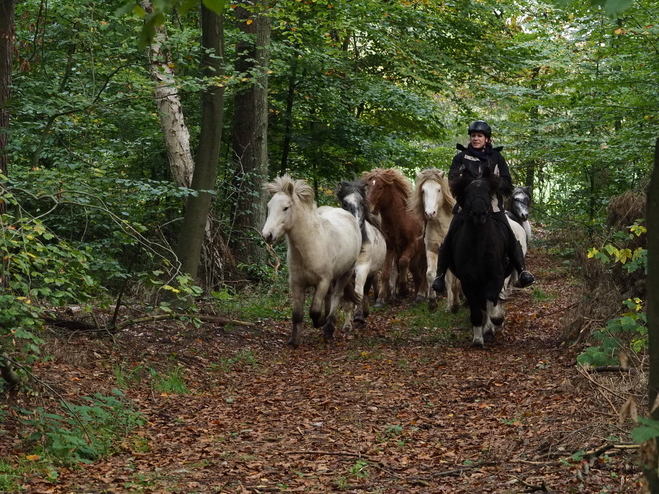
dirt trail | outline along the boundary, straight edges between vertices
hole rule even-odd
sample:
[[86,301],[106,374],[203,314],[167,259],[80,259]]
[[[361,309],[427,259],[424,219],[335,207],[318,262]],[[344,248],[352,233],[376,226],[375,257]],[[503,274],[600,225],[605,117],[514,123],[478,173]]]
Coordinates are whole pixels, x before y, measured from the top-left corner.
[[37,370],[57,372],[62,390],[72,386],[108,393],[116,384],[114,370],[121,355],[124,365],[158,366],[174,360],[185,366],[191,394],[158,394],[146,386],[137,386],[126,392],[148,419],[148,424],[125,442],[123,450],[105,460],[63,472],[56,483],[36,478],[26,480],[27,492],[78,493],[227,493],[300,492],[408,493],[637,492],[639,476],[633,449],[612,448],[588,462],[572,455],[627,440],[628,425],[621,429],[608,402],[574,369],[576,350],[559,344],[560,319],[571,304],[574,285],[559,263],[539,248],[531,251],[528,264],[540,281],[535,288],[518,291],[508,302],[507,332],[484,350],[469,348],[470,333],[466,312],[452,344],[417,329],[408,340],[391,338],[392,329],[406,326],[397,307],[373,314],[368,331],[351,339],[339,337],[328,347],[316,340],[312,329],[305,325],[303,343],[297,351],[285,347],[289,323],[259,322],[255,328],[222,329],[207,327],[182,333],[180,326],[146,326],[121,335],[116,342],[73,336],[58,351],[59,359]]

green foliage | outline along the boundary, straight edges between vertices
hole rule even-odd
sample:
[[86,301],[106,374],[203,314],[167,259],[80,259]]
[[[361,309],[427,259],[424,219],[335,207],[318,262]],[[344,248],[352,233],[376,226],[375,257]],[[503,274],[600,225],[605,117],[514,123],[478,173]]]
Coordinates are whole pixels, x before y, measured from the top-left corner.
[[233,357],[222,358],[219,362],[210,364],[209,368],[213,371],[219,371],[223,373],[228,373],[240,368],[248,368],[252,369],[258,367],[258,359],[251,349],[241,349],[235,353]]
[[638,422],[643,425],[632,430],[632,437],[635,442],[640,444],[648,440],[659,436],[659,421],[650,418],[642,417],[638,417]]
[[61,413],[51,413],[40,407],[32,411],[20,410],[23,415],[22,422],[33,431],[27,439],[32,444],[38,454],[46,455],[58,464],[69,465],[79,462],[88,463],[111,453],[121,440],[129,434],[131,430],[144,423],[143,417],[126,405],[123,395],[120,391],[114,390],[115,396],[104,396],[98,393],[91,397],[84,397],[88,404],[82,405],[75,405],[65,402],[61,403]]
[[[623,304],[628,310],[619,317],[609,321],[605,328],[595,331],[592,336],[599,344],[588,348],[576,359],[579,363],[597,366],[604,365],[614,365],[618,363],[618,355],[621,349],[629,349],[635,353],[641,353],[648,348],[647,314],[642,310],[642,301],[638,298],[624,300]],[[629,233],[617,232],[614,236],[614,242],[606,244],[601,249],[591,248],[588,252],[588,257],[596,259],[607,265],[621,264],[628,272],[641,271],[647,275],[647,250],[640,247],[633,251],[626,246],[637,237],[647,232],[645,227],[641,225],[642,220],[637,220],[629,229]]]
[[599,260],[606,264],[613,264],[620,263],[627,272],[633,272],[641,270],[645,274],[647,274],[647,249],[639,247],[632,251],[627,245],[636,238],[648,232],[642,224],[643,220],[639,218],[633,225],[629,227],[629,233],[619,231],[614,234],[614,241],[605,245],[599,249],[595,248],[588,249],[588,258],[594,258]]
[[584,353],[577,357],[577,361],[582,364],[589,364],[594,366],[607,365],[614,365],[618,363],[618,356],[621,349],[630,349],[634,352],[639,353],[647,349],[648,345],[647,332],[647,315],[642,310],[641,300],[636,298],[624,301],[624,305],[630,310],[621,316],[608,322],[606,328],[593,332],[593,338],[600,342],[599,345],[587,348]]
[[162,393],[175,394],[189,394],[189,389],[185,383],[184,374],[184,369],[180,366],[175,366],[168,374],[164,375],[159,374],[155,369],[149,369],[150,376],[151,376],[154,389]]

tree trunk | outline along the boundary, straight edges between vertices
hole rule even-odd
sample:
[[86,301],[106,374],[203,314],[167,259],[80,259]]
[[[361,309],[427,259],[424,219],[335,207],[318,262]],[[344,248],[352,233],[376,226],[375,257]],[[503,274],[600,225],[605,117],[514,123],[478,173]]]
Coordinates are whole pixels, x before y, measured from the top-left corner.
[[[218,85],[207,86],[201,97],[202,112],[200,140],[191,187],[199,193],[195,196],[190,196],[187,201],[185,213],[176,251],[183,271],[196,278],[198,271],[202,247],[205,235],[208,242],[213,242],[213,235],[208,217],[211,205],[212,194],[208,191],[214,190],[219,157],[223,122],[224,88]],[[202,69],[206,77],[217,78],[224,74],[223,19],[202,5],[201,17],[202,35],[202,43],[205,54],[202,60]],[[223,260],[210,255],[206,257],[221,261]]]
[[14,19],[16,0],[0,0],[0,174],[7,176],[8,168],[6,149],[8,142],[8,136],[7,131],[9,127],[10,111],[8,106],[11,94],[12,70],[12,57],[14,38]]
[[[183,111],[170,62],[169,55],[163,48],[167,38],[165,26],[156,26],[156,34],[149,47],[150,63],[149,68],[152,79],[157,82],[155,90],[155,98],[171,169],[172,177],[176,185],[180,187],[190,187],[194,168],[194,163],[190,148],[190,135],[184,120]],[[154,12],[151,0],[141,0],[141,6],[148,13]]]
[[257,5],[256,0],[244,0],[235,10],[239,28],[253,38],[254,42],[242,42],[238,44],[237,51],[240,55],[236,63],[237,72],[244,74],[256,73],[257,75],[249,80],[247,87],[235,95],[235,115],[233,125],[233,157],[235,165],[235,178],[233,184],[237,194],[233,219],[234,228],[231,237],[230,244],[236,257],[246,264],[263,264],[266,255],[260,243],[254,241],[254,234],[259,231],[265,221],[267,197],[261,186],[268,178],[267,138],[268,116],[268,102],[267,97],[268,81],[267,72],[269,59],[270,19],[265,13],[265,2],[261,1],[256,13],[252,12]]
[[[648,199],[646,216],[647,220],[648,252],[648,274],[647,278],[648,306],[647,316],[650,364],[648,386],[649,406],[650,417],[659,422],[659,404],[657,400],[659,393],[659,138],[655,145],[654,167],[648,193]],[[643,462],[648,491],[654,494],[659,492],[659,456],[656,437],[643,444],[642,451]]]

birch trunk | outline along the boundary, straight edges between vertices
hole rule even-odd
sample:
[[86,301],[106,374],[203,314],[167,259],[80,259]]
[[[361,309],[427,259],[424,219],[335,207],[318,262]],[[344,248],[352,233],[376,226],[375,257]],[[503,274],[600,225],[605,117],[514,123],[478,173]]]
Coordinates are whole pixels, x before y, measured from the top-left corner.
[[[173,181],[178,187],[190,187],[194,169],[194,161],[191,153],[189,132],[185,123],[183,111],[175,81],[175,77],[170,65],[170,55],[162,48],[168,36],[164,25],[155,27],[156,33],[149,47],[149,68],[152,79],[157,82],[154,94],[163,133]],[[140,0],[141,6],[148,13],[153,12],[153,6],[150,0]]]

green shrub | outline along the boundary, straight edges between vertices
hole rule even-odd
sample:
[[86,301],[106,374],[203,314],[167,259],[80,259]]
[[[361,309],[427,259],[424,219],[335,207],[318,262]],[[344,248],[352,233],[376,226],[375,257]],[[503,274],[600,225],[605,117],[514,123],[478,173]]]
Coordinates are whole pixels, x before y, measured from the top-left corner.
[[134,428],[143,424],[144,420],[140,413],[135,411],[125,404],[122,391],[114,390],[115,396],[104,396],[98,393],[93,396],[84,398],[89,404],[74,405],[61,401],[61,413],[48,412],[40,407],[31,411],[21,410],[24,416],[22,422],[33,430],[27,440],[35,446],[36,452],[47,456],[57,463],[67,465],[79,462],[88,463],[111,453],[120,441]]

